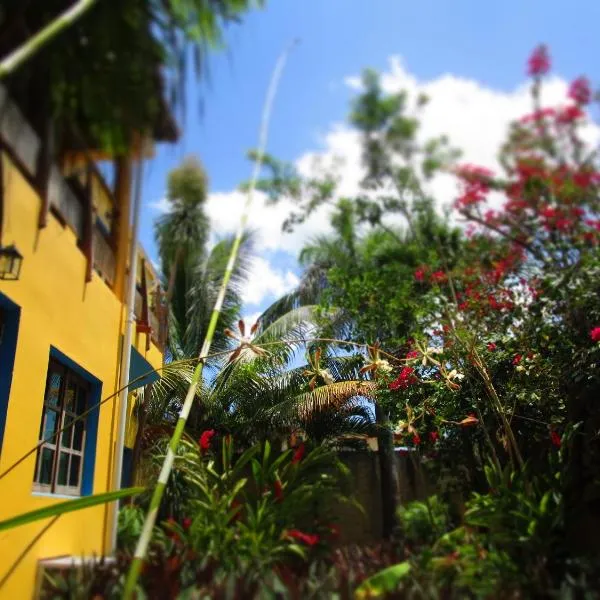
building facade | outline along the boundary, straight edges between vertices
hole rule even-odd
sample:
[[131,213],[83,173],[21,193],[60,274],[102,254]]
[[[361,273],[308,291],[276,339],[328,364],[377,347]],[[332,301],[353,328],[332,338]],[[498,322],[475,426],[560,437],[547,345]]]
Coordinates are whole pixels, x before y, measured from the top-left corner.
[[[128,266],[133,166],[141,151],[132,151],[103,164],[94,162],[86,152],[77,152],[43,168],[44,140],[39,138],[4,90],[0,86],[0,247],[14,246],[22,257],[18,278],[0,278],[0,520],[71,498],[109,491],[117,486],[112,480],[119,410],[119,372],[126,315],[124,303]],[[33,598],[40,561],[60,557],[86,557],[108,553],[112,511],[110,505],[91,508],[0,532],[0,599]],[[135,309],[136,324],[129,377],[137,378],[162,364],[164,335],[158,277],[140,249]],[[143,385],[149,381],[148,376],[133,385]],[[60,435],[52,436],[59,428],[65,429]]]

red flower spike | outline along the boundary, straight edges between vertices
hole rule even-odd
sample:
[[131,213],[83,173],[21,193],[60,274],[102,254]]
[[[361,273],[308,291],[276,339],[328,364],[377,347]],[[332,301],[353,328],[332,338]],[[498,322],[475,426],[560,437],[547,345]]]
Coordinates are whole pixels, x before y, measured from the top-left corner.
[[202,433],[198,443],[200,447],[202,452],[208,451],[210,448],[212,438],[215,434],[215,430],[211,429],[212,430],[207,430]]
[[185,530],[189,530],[193,522],[191,518],[187,517],[185,517],[182,521],[182,525],[184,529]]
[[293,455],[291,463],[293,464],[297,464],[303,459],[305,452],[305,447],[304,443],[300,443],[300,444],[296,449]]
[[590,336],[593,342],[600,342],[600,326],[593,328],[590,332]]
[[309,546],[313,546],[317,544],[320,538],[317,534],[307,534],[301,531],[296,529],[285,531],[284,536],[301,542]]
[[546,74],[549,72],[551,63],[547,48],[545,45],[539,45],[532,53],[528,60],[528,67],[527,71],[530,76],[538,77]]
[[561,444],[561,438],[559,434],[555,431],[553,429],[550,433],[550,438],[551,442],[555,447],[560,448]]
[[277,502],[282,502],[284,498],[283,489],[281,481],[277,478],[274,483],[273,489],[275,498]]

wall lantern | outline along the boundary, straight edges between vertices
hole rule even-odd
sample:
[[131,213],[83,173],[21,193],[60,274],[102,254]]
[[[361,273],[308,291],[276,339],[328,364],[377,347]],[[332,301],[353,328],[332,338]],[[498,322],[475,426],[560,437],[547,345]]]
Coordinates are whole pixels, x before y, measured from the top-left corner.
[[17,249],[14,244],[8,246],[0,247],[0,280],[18,280],[20,275],[21,268],[23,260],[23,256]]

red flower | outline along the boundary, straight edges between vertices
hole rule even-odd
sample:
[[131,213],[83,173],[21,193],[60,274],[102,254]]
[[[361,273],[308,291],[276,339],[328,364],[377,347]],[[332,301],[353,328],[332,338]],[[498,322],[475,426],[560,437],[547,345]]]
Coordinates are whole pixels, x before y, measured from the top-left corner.
[[424,280],[425,276],[425,269],[424,267],[420,267],[415,271],[414,275],[415,279],[416,280],[420,282]]
[[436,283],[442,283],[446,280],[446,276],[444,272],[442,271],[437,271],[431,274],[431,280]]
[[394,390],[403,389],[407,389],[411,384],[416,383],[417,379],[414,375],[414,368],[407,366],[402,369],[402,370],[396,380],[395,380],[389,384],[389,389]]
[[199,443],[200,447],[203,452],[210,449],[211,441],[212,438],[215,434],[215,430],[211,429],[212,430],[207,430],[202,433],[198,443]]
[[522,356],[521,354],[517,354],[513,359],[512,363],[513,365],[517,365],[521,362],[522,358]]
[[418,433],[415,433],[413,436],[412,440],[415,445],[419,445],[421,443],[421,439]]
[[584,77],[579,77],[572,82],[568,91],[568,97],[574,100],[579,106],[589,104],[592,95],[589,80]]
[[408,352],[406,356],[406,359],[413,359],[418,358],[419,354],[419,352],[414,350],[409,352]]
[[182,525],[184,529],[184,530],[188,530],[191,527],[192,523],[192,519],[188,517],[187,517],[182,520]]
[[277,501],[280,502],[284,500],[283,488],[280,480],[276,479],[274,483],[274,494]]
[[285,532],[285,536],[296,540],[304,543],[309,546],[313,546],[318,543],[320,537],[316,534],[307,534],[301,531],[296,529],[292,529]]
[[492,352],[496,350],[497,347],[495,343],[493,342],[491,342],[487,344],[487,347],[488,351]]
[[439,432],[437,431],[431,431],[429,434],[430,439],[434,444],[439,438]]
[[559,434],[555,431],[553,429],[550,433],[550,438],[551,442],[555,447],[559,448],[561,445],[561,438]]
[[600,326],[593,328],[590,332],[590,336],[593,342],[600,342]]
[[300,443],[300,444],[296,449],[293,455],[292,460],[292,464],[296,464],[300,462],[304,456],[305,452],[305,447],[304,443]]
[[477,418],[471,413],[461,421],[459,423],[462,427],[466,427],[475,425],[479,422]]
[[528,60],[528,67],[527,71],[530,76],[538,77],[547,74],[550,68],[550,59],[546,45],[539,45],[532,53]]

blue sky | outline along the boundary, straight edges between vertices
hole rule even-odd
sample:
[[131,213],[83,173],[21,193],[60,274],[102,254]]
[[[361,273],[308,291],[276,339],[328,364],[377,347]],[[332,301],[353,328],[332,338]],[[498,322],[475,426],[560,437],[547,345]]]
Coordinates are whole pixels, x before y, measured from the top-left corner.
[[[241,25],[231,27],[226,34],[227,50],[210,57],[210,81],[189,84],[187,120],[182,126],[182,137],[178,145],[159,147],[146,172],[141,241],[155,259],[151,225],[164,194],[167,173],[189,154],[199,155],[209,175],[212,193],[211,209],[218,234],[229,230],[240,201],[230,194],[240,182],[249,179],[250,165],[245,158],[246,150],[255,147],[262,104],[272,68],[283,47],[297,36],[301,41],[288,62],[274,108],[268,150],[280,158],[306,164],[309,156],[340,154],[347,158],[347,178],[355,183],[358,166],[355,140],[342,124],[347,113],[355,76],[365,67],[373,67],[385,73],[390,91],[402,87],[427,92],[435,99],[424,126],[428,133],[449,133],[465,151],[465,155],[491,162],[506,122],[526,109],[524,64],[533,46],[542,41],[550,45],[554,70],[561,78],[550,81],[548,98],[561,100],[567,81],[584,72],[598,83],[597,61],[598,51],[597,25],[600,21],[600,3],[594,0],[576,0],[568,4],[558,0],[511,0],[500,2],[425,0],[404,3],[399,0],[271,0],[264,9],[250,13]],[[248,292],[247,313],[256,313],[295,282],[295,255],[303,240],[323,230],[324,215],[290,241],[275,235],[281,215],[262,210],[259,223],[265,242],[260,248],[256,279],[265,283]],[[436,190],[441,196],[451,194],[447,182],[438,182]],[[200,97],[205,105],[201,115],[197,107]]]

